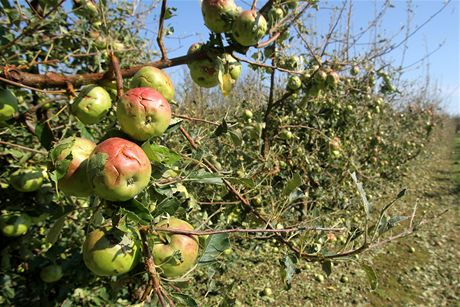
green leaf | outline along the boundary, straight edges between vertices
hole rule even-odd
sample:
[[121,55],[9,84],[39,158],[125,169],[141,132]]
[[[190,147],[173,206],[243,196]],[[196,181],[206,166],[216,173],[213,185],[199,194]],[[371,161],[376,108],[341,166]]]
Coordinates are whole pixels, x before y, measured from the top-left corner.
[[65,223],[65,222],[67,215],[67,213],[56,220],[53,225],[48,232],[46,237],[48,242],[52,244],[53,244],[57,241]]
[[376,290],[378,286],[378,279],[376,274],[373,268],[370,266],[366,264],[362,263],[361,266],[362,268],[366,273],[372,291]]
[[120,207],[120,211],[122,214],[126,214],[129,218],[135,221],[144,225],[146,225],[153,220],[153,217],[148,210],[143,204],[138,201],[134,199],[124,202],[118,203]]
[[372,212],[372,207],[370,203],[368,202],[366,194],[364,190],[363,185],[362,183],[358,181],[355,171],[351,175],[351,176],[357,187],[359,193],[361,197],[364,207],[365,212],[368,218],[369,217],[371,210]]
[[330,261],[323,261],[321,265],[322,265],[322,269],[328,277],[332,272],[332,262]]
[[300,175],[296,173],[287,183],[283,190],[283,194],[286,195],[288,195],[295,191],[302,183],[302,181]]
[[252,179],[248,178],[238,178],[232,177],[230,178],[226,178],[230,183],[235,184],[239,184],[243,185],[248,188],[252,188],[255,187],[255,183]]
[[48,125],[43,123],[40,123],[36,125],[35,129],[35,133],[37,137],[38,137],[41,144],[45,149],[50,150],[53,139],[53,135],[51,130]]
[[294,255],[287,255],[281,263],[281,276],[285,289],[288,290],[291,288],[291,285],[293,277],[298,271],[296,267],[296,264],[297,260]]
[[174,215],[178,208],[180,207],[181,203],[177,198],[168,198],[170,199],[166,199],[158,205],[153,213],[154,216],[159,216],[165,214]]
[[82,137],[92,141],[96,141],[95,140],[92,134],[91,134],[83,123],[79,121],[76,121],[78,129],[79,129],[81,136]]
[[195,172],[190,174],[184,181],[197,182],[197,183],[210,184],[222,185],[223,184],[222,177],[213,173],[211,173],[203,171],[198,171],[200,172]]
[[221,124],[217,127],[212,136],[213,138],[218,137],[228,132],[228,126],[225,120],[226,119],[223,119]]
[[194,307],[198,307],[198,305],[195,300],[191,297],[187,295],[180,293],[172,293],[172,296],[176,299],[179,306]]
[[168,165],[172,165],[181,160],[180,155],[164,146],[152,143],[150,141],[146,141],[146,142],[142,144],[142,148],[151,162],[152,161],[159,163],[162,163]]
[[211,235],[206,239],[204,250],[202,255],[197,264],[201,266],[203,265],[207,265],[215,262],[217,257],[226,249],[230,247],[229,237],[227,233],[222,233],[224,234],[219,234]]

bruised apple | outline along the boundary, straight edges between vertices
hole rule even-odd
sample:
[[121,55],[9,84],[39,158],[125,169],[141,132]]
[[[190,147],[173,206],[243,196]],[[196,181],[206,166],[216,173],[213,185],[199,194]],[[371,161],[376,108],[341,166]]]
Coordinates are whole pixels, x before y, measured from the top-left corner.
[[[209,57],[205,57],[207,58],[192,61],[188,66],[192,80],[200,87],[210,88],[218,85],[219,83],[218,75],[219,71],[219,66],[216,60]],[[201,51],[203,46],[201,43],[195,43],[190,47],[188,51],[188,55],[190,55]]]
[[168,75],[162,70],[151,66],[147,66],[142,68],[135,74],[131,80],[130,85],[131,88],[146,87],[152,88],[160,93],[169,101],[174,98],[174,87],[172,82]]
[[239,8],[235,4],[234,0],[203,0],[201,4],[201,8],[203,17],[206,25],[211,31],[218,33],[222,33],[231,31],[232,27],[232,23],[237,16],[239,12]]
[[171,120],[171,109],[167,100],[157,91],[151,88],[145,87],[130,89],[118,102],[117,111],[117,118],[123,132],[129,135],[136,140],[143,141],[153,136],[160,136],[168,127]]
[[264,17],[255,10],[248,10],[242,12],[235,20],[232,27],[232,34],[234,39],[240,44],[244,46],[249,46],[256,45],[262,37],[266,34],[267,28],[267,23]]
[[83,245],[83,260],[88,269],[98,276],[114,276],[126,273],[135,267],[139,259],[139,249],[137,240],[135,234],[129,230],[125,232],[117,228],[102,227],[95,230],[88,234]]
[[[164,276],[169,277],[177,277],[182,275],[191,269],[194,265],[198,256],[199,245],[197,236],[181,234],[176,234],[169,232],[164,232],[158,231],[158,235],[150,237],[153,242],[152,253],[155,263],[159,268]],[[172,217],[163,221],[162,221],[155,226],[155,228],[166,228],[191,231],[194,227],[185,221]]]
[[94,193],[103,199],[111,201],[125,201],[131,199],[139,193],[148,185],[151,174],[151,165],[149,159],[141,148],[136,144],[121,138],[115,137],[108,139],[97,145],[88,160],[87,171],[87,177],[92,187]]
[[95,143],[87,139],[76,137],[72,137],[65,139],[56,145],[51,152],[51,158],[54,165],[57,170],[64,168],[67,170],[64,176],[58,180],[58,188],[68,195],[72,195],[80,197],[84,197],[88,196],[92,193],[92,189],[86,175],[86,167],[88,162],[88,158],[96,146]]
[[102,87],[94,85],[91,85],[84,87],[80,93],[71,106],[71,110],[74,115],[83,123],[87,125],[93,124],[97,123],[103,119],[108,112],[111,107],[112,103],[111,98],[108,92]]

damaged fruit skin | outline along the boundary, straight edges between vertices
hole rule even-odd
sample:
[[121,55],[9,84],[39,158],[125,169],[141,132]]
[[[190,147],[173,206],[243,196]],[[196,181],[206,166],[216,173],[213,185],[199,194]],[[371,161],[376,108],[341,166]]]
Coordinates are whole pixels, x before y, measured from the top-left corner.
[[95,194],[103,199],[111,201],[125,201],[130,199],[137,195],[148,185],[151,174],[151,164],[143,149],[136,144],[121,138],[115,137],[108,139],[97,145],[88,160],[87,175],[89,181]]
[[[188,64],[189,69],[192,80],[200,87],[211,88],[217,86],[219,83],[218,75],[219,71],[219,67],[217,61],[208,57],[203,59],[195,60]],[[193,54],[202,50],[203,45],[200,43],[195,43],[190,47],[188,51],[188,55]]]
[[154,136],[160,136],[168,127],[171,120],[171,108],[167,100],[157,91],[151,88],[145,87],[135,88],[130,90],[119,100],[117,108],[117,118],[122,130],[136,140],[143,141]]
[[234,39],[240,44],[244,46],[252,46],[257,44],[262,37],[266,34],[267,28],[267,23],[264,17],[255,10],[248,10],[242,12],[235,20],[232,27],[232,34]]
[[234,2],[234,0],[203,0],[201,6],[202,13],[204,20],[205,24],[212,32],[219,33],[231,32],[233,22],[239,13],[239,9]]
[[102,120],[108,112],[111,107],[112,103],[109,93],[102,87],[93,85],[85,86],[80,93],[71,106],[71,111],[80,121],[86,125],[95,124]]
[[57,165],[71,155],[72,159],[63,178],[59,179],[58,184],[59,189],[63,191],[65,194],[80,197],[86,197],[92,194],[92,189],[86,175],[86,169],[88,161],[88,158],[96,146],[96,144],[88,139],[77,137],[72,137],[63,140],[53,148],[53,152],[55,151],[57,155],[54,160],[56,165]]
[[142,68],[135,74],[131,80],[130,85],[131,88],[146,87],[152,88],[159,92],[170,102],[174,97],[174,87],[172,82],[168,75],[162,70],[151,66],[147,66]]

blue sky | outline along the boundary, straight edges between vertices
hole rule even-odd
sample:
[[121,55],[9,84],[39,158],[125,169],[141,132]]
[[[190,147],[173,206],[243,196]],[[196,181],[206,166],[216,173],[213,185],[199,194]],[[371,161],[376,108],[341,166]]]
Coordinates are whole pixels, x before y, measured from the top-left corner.
[[[430,79],[442,91],[437,95],[443,102],[443,106],[450,114],[460,114],[460,47],[459,0],[452,0],[446,8],[409,39],[403,66],[407,66],[419,60],[437,48],[440,43],[444,46],[428,57]],[[172,57],[183,55],[191,44],[198,41],[206,41],[210,32],[204,25],[201,14],[199,0],[169,0],[168,5],[177,8],[177,16],[167,21],[174,26],[174,34],[171,38],[167,38],[165,42],[169,50],[168,55]],[[408,1],[392,1],[393,7],[388,9],[380,25],[380,33],[394,37],[394,42],[398,43],[403,37],[405,30],[401,31],[400,27],[406,24]],[[354,0],[353,5],[353,17],[351,21],[352,28],[357,31],[362,27],[366,27],[385,2],[381,0],[364,1]],[[425,1],[413,0],[412,5],[413,12],[411,26],[412,31],[422,24],[442,7],[446,1]],[[317,12],[310,10],[314,17],[308,22],[314,23],[320,28],[327,29],[330,21],[331,8],[342,5],[343,1],[320,1],[321,9]],[[424,80],[427,72],[426,60],[406,71],[404,78],[414,80]],[[396,65],[401,64],[402,48],[398,48],[386,56],[390,60]],[[168,69],[173,78],[179,78],[184,68]],[[236,3],[245,9],[249,9],[251,1],[240,1]],[[149,25],[156,30],[157,25],[153,22]],[[265,1],[259,1],[261,6]]]

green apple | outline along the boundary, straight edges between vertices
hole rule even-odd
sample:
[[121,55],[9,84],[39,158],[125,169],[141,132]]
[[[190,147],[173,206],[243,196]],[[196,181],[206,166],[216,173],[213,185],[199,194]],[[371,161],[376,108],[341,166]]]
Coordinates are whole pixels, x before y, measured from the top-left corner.
[[139,258],[139,244],[135,234],[129,230],[125,232],[117,228],[102,227],[95,230],[88,234],[83,245],[83,260],[88,269],[96,275],[101,276],[117,276],[128,272],[134,268],[138,262]]
[[102,87],[94,85],[90,85],[85,87],[84,87],[78,96],[73,103],[71,107],[72,113],[83,123],[87,125],[93,124],[97,123],[103,119],[110,109],[112,104],[111,98],[107,91]]
[[125,201],[131,199],[142,191],[149,184],[151,173],[151,164],[143,149],[136,144],[121,138],[114,137],[108,139],[97,145],[88,159],[87,170],[87,177],[95,194],[104,199],[111,201]]
[[297,90],[302,86],[302,82],[300,77],[296,75],[290,75],[288,79],[287,86],[288,89],[292,91],[296,91]]
[[136,140],[144,141],[154,136],[160,136],[169,126],[171,119],[171,109],[167,100],[157,91],[152,88],[146,87],[138,87],[130,90],[123,95],[118,102],[117,111],[117,117],[121,130]]
[[[188,67],[190,71],[191,78],[198,86],[207,88],[216,87],[219,83],[218,75],[219,73],[219,65],[216,60],[209,57],[205,57],[207,58],[191,61],[193,62],[188,63]],[[203,46],[201,43],[195,43],[190,47],[188,51],[188,55],[193,54],[202,50]]]
[[[158,235],[151,237],[152,245],[152,253],[155,263],[159,268],[164,276],[169,277],[177,277],[182,275],[191,269],[194,265],[198,256],[199,245],[197,236],[180,234],[176,234],[168,232],[164,232],[158,231]],[[192,231],[194,227],[185,221],[172,217],[163,221],[162,221],[155,226],[155,228],[166,228]]]
[[212,32],[218,33],[222,33],[231,31],[233,23],[239,12],[239,9],[234,2],[234,0],[203,0],[201,4],[201,9],[205,24]]
[[130,85],[131,88],[148,87],[154,89],[163,95],[163,97],[170,101],[174,98],[174,87],[172,82],[168,75],[164,71],[152,66],[147,66],[142,68],[135,74],[131,80]]
[[0,122],[3,122],[8,120],[14,117],[15,114],[18,110],[18,103],[17,99],[11,91],[7,89],[0,89]]
[[92,194],[92,188],[90,183],[87,178],[86,171],[86,167],[88,162],[88,158],[96,146],[94,142],[83,138],[75,137],[70,137],[59,142],[50,152],[52,162],[58,170],[63,167],[67,169],[65,175],[58,180],[58,188],[67,194],[82,197],[86,197]]
[[235,20],[232,27],[232,34],[234,39],[240,44],[244,46],[249,46],[256,45],[262,37],[266,34],[267,30],[267,23],[264,17],[255,10],[248,10],[242,12]]
[[20,169],[13,173],[10,177],[10,183],[16,191],[25,192],[32,192],[38,190],[42,186],[44,177],[43,176],[43,172],[39,170],[31,169]]
[[31,218],[26,214],[14,213],[16,214],[9,214],[0,216],[0,227],[3,234],[8,237],[15,237],[20,236],[26,233],[31,223]]
[[62,267],[59,265],[53,264],[45,267],[41,269],[40,273],[40,277],[44,282],[48,283],[52,283],[60,280],[63,276]]

